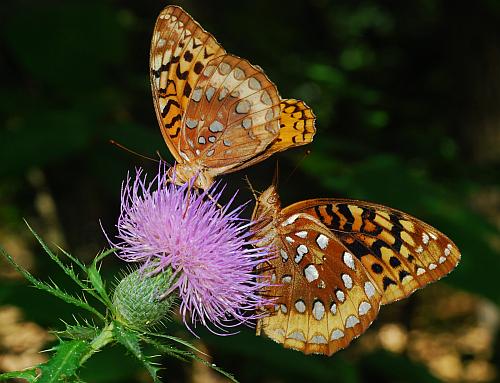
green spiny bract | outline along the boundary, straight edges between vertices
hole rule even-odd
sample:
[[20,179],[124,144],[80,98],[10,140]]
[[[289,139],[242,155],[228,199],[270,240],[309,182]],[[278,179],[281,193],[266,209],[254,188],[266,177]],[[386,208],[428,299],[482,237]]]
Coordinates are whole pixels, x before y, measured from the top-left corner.
[[169,290],[172,280],[172,273],[170,269],[152,275],[148,270],[137,269],[124,277],[117,285],[113,297],[113,303],[115,307],[117,320],[130,327],[141,330],[145,330],[160,324],[166,319],[175,300],[175,295],[172,294],[166,297],[162,297],[162,294]]

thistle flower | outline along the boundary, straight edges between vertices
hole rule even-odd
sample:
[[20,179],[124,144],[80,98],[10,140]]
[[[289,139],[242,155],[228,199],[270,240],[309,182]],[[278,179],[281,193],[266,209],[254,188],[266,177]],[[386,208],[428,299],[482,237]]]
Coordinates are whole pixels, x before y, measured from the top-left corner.
[[189,319],[195,327],[198,321],[215,333],[220,333],[211,329],[211,325],[225,332],[230,327],[258,318],[255,309],[270,303],[268,299],[259,295],[258,291],[270,285],[270,281],[256,275],[252,270],[270,254],[269,248],[252,248],[249,229],[252,223],[239,217],[244,206],[230,207],[234,202],[234,197],[222,208],[218,203],[223,189],[217,185],[204,192],[197,192],[192,187],[194,179],[180,187],[168,182],[167,170],[161,165],[157,176],[149,184],[141,170],[137,170],[134,181],[129,176],[122,187],[121,200],[121,213],[117,225],[119,242],[110,244],[118,249],[117,256],[128,262],[141,262],[143,270],[153,270],[152,274],[166,272],[172,273],[170,287],[160,293],[163,299],[176,292],[180,299],[180,310],[185,324],[189,328]]

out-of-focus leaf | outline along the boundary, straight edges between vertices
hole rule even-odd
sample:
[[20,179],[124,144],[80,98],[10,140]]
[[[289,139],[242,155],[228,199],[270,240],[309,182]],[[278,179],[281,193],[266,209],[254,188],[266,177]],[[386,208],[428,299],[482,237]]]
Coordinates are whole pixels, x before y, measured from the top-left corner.
[[123,59],[126,48],[126,37],[125,32],[117,13],[105,3],[88,1],[83,3],[71,2],[60,4],[34,4],[30,7],[24,7],[17,9],[18,13],[9,17],[3,25],[3,31],[10,48],[15,54],[29,75],[48,83],[63,87],[69,92],[78,92],[91,86],[98,86],[99,82],[105,80],[106,65],[117,64]]
[[306,356],[298,351],[287,349],[264,337],[256,337],[252,331],[245,331],[237,335],[237,341],[231,337],[217,337],[204,334],[203,338],[209,345],[216,346],[220,351],[219,357],[227,363],[231,360],[231,355],[239,355],[244,358],[252,360],[260,366],[258,370],[249,365],[240,367],[249,380],[258,380],[262,378],[262,371],[266,371],[267,378],[282,379],[286,381],[336,382],[341,383],[356,383],[360,381],[355,365],[347,360],[340,354],[330,357],[311,355]]
[[431,375],[424,366],[412,362],[404,357],[386,352],[380,351],[365,356],[362,360],[362,375],[365,380],[386,382],[403,383],[436,383],[440,381]]

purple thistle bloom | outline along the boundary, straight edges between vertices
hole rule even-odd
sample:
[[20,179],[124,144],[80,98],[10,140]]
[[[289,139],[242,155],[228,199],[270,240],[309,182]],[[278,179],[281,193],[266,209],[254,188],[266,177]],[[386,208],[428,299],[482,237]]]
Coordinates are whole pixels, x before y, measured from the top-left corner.
[[252,223],[239,217],[244,205],[229,210],[234,198],[224,207],[219,207],[217,203],[223,190],[216,185],[205,192],[199,193],[192,188],[193,180],[179,187],[168,181],[168,171],[160,164],[159,174],[148,184],[141,170],[137,170],[135,180],[128,179],[122,186],[121,199],[121,213],[117,225],[119,242],[110,244],[118,249],[117,256],[128,262],[141,262],[143,269],[154,267],[155,273],[171,268],[173,275],[170,289],[161,293],[164,298],[176,290],[180,298],[180,311],[187,327],[188,317],[194,325],[199,321],[210,330],[210,323],[222,330],[261,317],[254,310],[270,303],[269,299],[259,295],[259,290],[269,286],[270,281],[255,275],[254,268],[272,253],[269,248],[252,248],[249,229]]

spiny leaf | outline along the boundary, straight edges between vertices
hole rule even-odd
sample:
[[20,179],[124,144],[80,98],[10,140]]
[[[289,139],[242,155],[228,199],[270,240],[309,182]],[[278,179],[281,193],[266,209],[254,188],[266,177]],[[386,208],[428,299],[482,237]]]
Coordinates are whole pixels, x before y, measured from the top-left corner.
[[[51,258],[80,288],[88,293],[93,296],[100,301],[105,305],[109,303],[104,299],[102,298],[99,290],[97,295],[86,282],[81,280],[78,276],[73,269],[73,267],[67,266],[61,261],[59,257],[52,252],[48,246],[36,232],[32,229],[30,225],[25,221],[25,222],[29,229],[43,248]],[[84,264],[75,257],[70,254],[63,249],[58,247],[63,253],[67,257],[80,268],[88,274],[88,271]]]
[[[42,239],[26,221],[25,222],[28,228],[35,237],[39,243],[52,260],[58,264],[65,273],[83,289],[87,289],[89,286],[77,276],[72,267],[64,265],[57,255],[56,256]],[[67,256],[80,267],[81,263],[71,256],[68,253],[64,252],[66,256]]]
[[75,297],[59,289],[57,285],[51,286],[50,284],[42,282],[37,279],[26,270],[16,263],[8,253],[0,246],[0,252],[5,259],[21,274],[36,288],[51,294],[69,303],[86,310],[94,314],[104,321],[105,319],[103,315],[93,307],[79,297]]
[[182,345],[194,351],[194,352],[202,354],[208,356],[207,354],[200,350],[190,343],[180,338],[164,334],[157,333],[159,334],[149,332],[145,332],[146,335],[153,337],[157,337],[162,338],[173,341]]
[[146,338],[143,337],[142,340],[147,343],[153,346],[156,350],[162,354],[170,356],[175,358],[184,362],[188,362],[191,358],[191,354],[189,351],[183,350],[178,349],[173,346],[169,345],[148,337]]
[[115,249],[109,249],[97,255],[94,259],[91,266],[86,269],[90,282],[100,297],[102,302],[111,310],[113,310],[113,305],[111,300],[105,287],[104,281],[102,279],[98,269],[98,263],[103,259],[110,254],[115,252]]
[[36,382],[37,377],[38,375],[36,369],[31,369],[29,370],[23,371],[19,371],[11,372],[0,374],[0,381],[4,381],[14,379],[23,379],[29,382],[29,383]]
[[129,351],[142,363],[149,373],[153,379],[154,383],[160,383],[158,376],[159,367],[154,366],[153,362],[150,359],[150,357],[145,356],[142,351],[140,344],[140,336],[134,331],[126,327],[122,327],[119,323],[115,322],[113,331],[116,340],[121,344]]
[[62,342],[54,348],[56,350],[56,354],[46,363],[39,365],[42,374],[36,383],[53,383],[65,381],[67,379],[73,377],[76,371],[80,366],[82,358],[91,351],[91,347],[88,342],[81,340],[73,340],[75,341]]
[[62,331],[56,331],[55,334],[60,337],[73,339],[76,340],[91,340],[95,338],[98,334],[98,330],[96,327],[89,325],[83,326],[78,324],[76,325],[72,325],[65,323],[66,329]]
[[84,264],[77,258],[72,255],[62,248],[56,245],[59,250],[74,263],[83,271],[86,272],[86,268]]
[[97,269],[94,264],[87,269],[88,278],[90,282],[95,290],[99,295],[100,299],[108,308],[112,310],[113,306],[110,298],[106,290],[105,285],[98,270]]
[[104,251],[96,256],[93,261],[93,265],[97,268],[97,264],[103,260],[104,258],[113,253],[116,252],[117,249],[112,248],[105,251]]
[[223,375],[233,382],[238,383],[238,382],[235,377],[231,374],[225,371],[213,363],[211,363],[200,357],[199,358],[196,354],[192,354],[192,359],[197,361],[207,366]]
[[[209,362],[190,351],[184,350],[180,350],[175,348],[170,345],[164,344],[153,339],[149,338],[142,338],[145,342],[150,344],[157,348],[159,352],[166,353],[172,356],[185,361],[186,357],[199,362],[209,367],[223,375],[233,382],[238,383],[235,377],[214,364]],[[175,337],[171,337],[177,340],[174,341],[179,341]],[[190,348],[195,349],[192,345]],[[170,336],[162,336],[166,338]],[[159,333],[154,335],[160,335]]]

